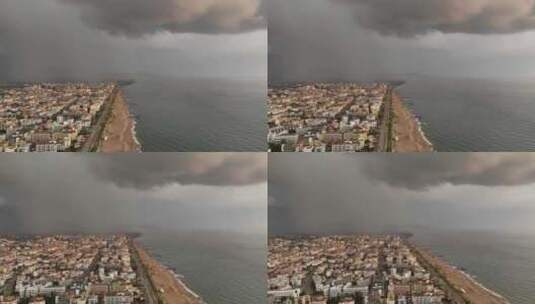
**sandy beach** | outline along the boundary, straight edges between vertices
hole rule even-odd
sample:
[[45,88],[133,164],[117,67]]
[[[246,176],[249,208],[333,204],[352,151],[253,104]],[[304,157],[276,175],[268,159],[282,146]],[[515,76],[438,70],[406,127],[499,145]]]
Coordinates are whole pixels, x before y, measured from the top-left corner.
[[433,151],[433,146],[425,136],[422,130],[419,122],[404,104],[400,96],[395,91],[392,95],[392,104],[394,115],[394,122],[393,137],[398,140],[393,140],[393,152],[429,152]]
[[135,137],[134,129],[135,127],[135,123],[130,114],[122,93],[119,91],[112,102],[113,102],[111,113],[99,142],[98,149],[99,152],[134,152],[140,150],[140,146]]
[[135,242],[134,247],[138,252],[141,262],[145,267],[159,295],[163,301],[163,304],[200,304],[203,302],[185,287],[186,285],[177,278],[176,278],[174,274],[148,254],[145,249]]
[[496,293],[484,287],[483,285],[476,281],[464,272],[456,268],[432,254],[426,250],[412,245],[411,248],[436,270],[457,292],[464,300],[464,303],[481,304],[508,304],[509,302]]

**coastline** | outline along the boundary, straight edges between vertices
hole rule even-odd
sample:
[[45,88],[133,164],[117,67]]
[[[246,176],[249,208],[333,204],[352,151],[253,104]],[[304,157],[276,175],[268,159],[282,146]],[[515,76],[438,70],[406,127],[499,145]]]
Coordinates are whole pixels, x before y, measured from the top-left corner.
[[[137,135],[137,122],[134,117],[134,116],[130,114],[130,118],[132,120],[131,135],[132,136],[136,146],[136,152],[142,152],[142,146]],[[130,111],[128,112],[130,113]]]
[[433,144],[426,136],[422,128],[422,125],[418,118],[412,113],[397,92],[393,91],[392,94],[392,109],[394,116],[392,119],[394,120],[392,134],[393,138],[392,147],[393,152],[434,152]]
[[496,292],[486,287],[481,283],[476,280],[473,276],[462,270],[458,269],[454,266],[451,266],[461,272],[463,274],[475,284],[479,286],[481,288],[488,292],[496,297],[503,299],[506,302],[504,303],[509,303],[505,298]]
[[162,302],[162,304],[201,304],[203,303],[200,297],[189,288],[187,286],[174,272],[163,265],[151,256],[139,243],[134,241],[133,243],[133,247],[137,252],[143,266],[146,270],[148,276],[158,295],[158,297]]
[[461,303],[502,304],[510,304],[505,298],[494,291],[486,287],[481,283],[476,281],[472,276],[431,253],[431,252],[412,243],[409,243],[409,247],[424,264],[429,264],[454,291],[456,297],[462,299]]
[[122,92],[119,88],[111,101],[113,103],[110,115],[106,123],[102,134],[99,139],[97,151],[100,152],[110,153],[117,152],[141,152],[141,146],[136,136],[136,123],[129,110]]
[[184,289],[187,292],[192,296],[199,300],[202,304],[203,303],[205,302],[202,302],[201,297],[185,284],[183,280],[184,279],[182,275],[178,274],[177,274],[172,270],[168,270],[173,273],[178,284],[180,284]]

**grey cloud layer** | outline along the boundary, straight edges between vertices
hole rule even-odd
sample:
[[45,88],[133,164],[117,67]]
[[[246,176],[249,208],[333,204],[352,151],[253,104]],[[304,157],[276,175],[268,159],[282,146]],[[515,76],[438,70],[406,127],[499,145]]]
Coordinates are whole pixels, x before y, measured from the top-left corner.
[[380,157],[371,157],[361,164],[365,173],[372,178],[382,181],[393,186],[419,190],[447,183],[455,185],[509,186],[530,184],[535,183],[535,156],[529,153],[505,154],[480,153],[466,154],[454,154],[445,156],[439,154],[395,156],[389,162]]
[[142,158],[138,155],[120,155],[96,159],[90,159],[90,170],[99,177],[113,182],[120,187],[128,187],[144,189],[175,183],[187,185],[192,184],[223,186],[255,184],[265,182],[267,177],[267,164],[265,155],[261,153],[179,153],[161,153],[149,162],[141,162]]
[[535,195],[531,188],[535,181],[535,157],[530,154],[442,153],[438,154],[354,155],[310,155],[300,156],[284,154],[269,156],[269,234],[308,233],[342,233],[368,231],[379,232],[410,229],[480,229],[520,231],[535,231],[532,220],[535,209],[533,202]]
[[362,26],[386,35],[411,36],[436,31],[447,33],[471,33],[480,34],[513,33],[535,29],[535,0],[425,0],[333,0],[331,1],[353,6],[357,22]]
[[143,0],[117,0],[113,1],[101,0],[60,0],[66,3],[77,5],[81,9],[83,18],[89,25],[113,34],[131,36],[140,36],[161,31],[177,32],[212,33],[234,33],[252,30],[265,27],[264,19],[258,15],[259,0],[153,0],[149,1]]
[[[388,79],[405,79],[415,75],[449,77],[503,78],[508,77],[533,76],[534,48],[532,43],[535,32],[533,26],[533,0],[469,0],[425,0],[271,0],[265,2],[269,25],[269,78],[271,83],[314,81],[372,81]],[[520,32],[515,34],[500,34]]]
[[134,230],[150,227],[169,229],[227,229],[235,231],[248,227],[257,231],[265,219],[266,191],[266,157],[262,154],[251,154],[172,153],[166,154],[150,153],[131,155],[37,155],[20,157],[13,155],[0,155],[0,232],[78,232],[82,231],[99,232]]
[[[99,1],[61,0],[1,0],[0,5],[0,83],[7,81],[33,81],[98,80],[114,78],[132,78],[143,74],[179,77],[241,77],[265,75],[266,25],[256,8],[258,0],[199,1],[129,0]],[[232,42],[221,47],[221,40]],[[203,35],[199,33],[213,33],[214,35]]]

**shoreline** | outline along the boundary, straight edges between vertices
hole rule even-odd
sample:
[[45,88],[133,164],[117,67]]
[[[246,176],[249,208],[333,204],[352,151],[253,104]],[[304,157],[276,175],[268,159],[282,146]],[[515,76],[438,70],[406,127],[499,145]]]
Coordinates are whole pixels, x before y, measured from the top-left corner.
[[430,250],[421,247],[411,242],[408,242],[410,249],[416,253],[417,258],[422,259],[424,263],[430,265],[446,282],[450,287],[454,289],[457,296],[463,299],[465,303],[506,304],[510,304],[506,298],[494,291],[486,287],[481,283],[475,280],[473,276],[433,254]]
[[[142,146],[137,136],[137,132],[136,130],[137,126],[137,122],[132,114],[131,117],[132,122],[131,133],[136,146],[136,152],[142,152]],[[130,113],[130,111],[128,112]]]
[[141,145],[136,135],[136,121],[130,113],[129,109],[122,92],[118,86],[117,91],[113,97],[110,116],[105,124],[104,129],[99,139],[97,150],[99,152],[109,153],[118,152],[141,152]]
[[403,101],[402,97],[397,92],[393,91],[391,99],[393,115],[392,146],[393,152],[433,152],[435,151],[432,143],[425,134],[422,127],[422,122],[414,115]]
[[492,290],[476,280],[474,277],[465,271],[461,270],[454,266],[451,267],[453,267],[463,274],[470,280],[481,288],[488,292],[494,296],[503,299],[508,304],[507,299],[495,291]]
[[201,303],[205,303],[203,302],[202,302],[202,298],[189,287],[187,285],[183,280],[184,278],[184,276],[176,273],[176,272],[170,269],[169,268],[170,273],[171,271],[175,277],[176,280],[189,294],[199,300]]
[[150,254],[142,245],[135,241],[133,243],[133,247],[137,252],[151,282],[156,290],[155,291],[162,302],[162,304],[203,304],[202,298],[195,293],[181,280],[177,276],[172,270],[162,264],[153,257]]

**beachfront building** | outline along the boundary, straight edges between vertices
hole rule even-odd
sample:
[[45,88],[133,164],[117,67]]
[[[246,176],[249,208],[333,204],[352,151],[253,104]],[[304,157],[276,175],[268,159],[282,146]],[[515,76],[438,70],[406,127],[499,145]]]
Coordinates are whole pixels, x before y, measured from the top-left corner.
[[268,92],[268,141],[271,151],[294,152],[343,152],[372,151],[376,149],[380,124],[383,112],[384,104],[389,88],[388,84],[380,83],[366,85],[351,83],[340,83],[336,84],[322,83],[310,84],[279,88],[270,88]]
[[86,142],[97,122],[100,114],[116,87],[116,83],[101,83],[97,84],[77,83],[53,84],[43,83],[17,87],[0,89],[0,152],[58,152],[79,150]]
[[[12,294],[3,301],[14,301],[39,302],[42,298],[49,299],[54,298],[56,303],[73,303],[138,304],[144,303],[144,293],[137,279],[137,274],[134,268],[130,242],[126,236],[122,235],[106,236],[58,236],[38,237],[27,240],[18,240],[0,239],[0,288],[4,294]],[[13,287],[6,283],[13,279]]]
[[416,303],[440,304],[445,298],[445,294],[430,274],[418,261],[404,241],[399,236],[374,236],[363,235],[355,236],[308,237],[287,239],[281,238],[269,239],[268,272],[268,298],[270,303],[389,303],[393,304]]

